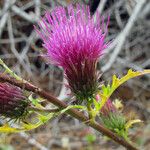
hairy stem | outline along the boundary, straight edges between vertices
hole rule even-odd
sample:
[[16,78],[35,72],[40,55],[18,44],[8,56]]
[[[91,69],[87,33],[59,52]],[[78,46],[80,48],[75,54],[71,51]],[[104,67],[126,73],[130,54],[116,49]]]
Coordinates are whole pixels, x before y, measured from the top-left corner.
[[11,70],[2,60],[1,58],[0,61],[0,65],[2,65],[5,70],[5,73],[7,73],[11,75],[13,77],[18,80],[22,80],[22,78],[20,77]]

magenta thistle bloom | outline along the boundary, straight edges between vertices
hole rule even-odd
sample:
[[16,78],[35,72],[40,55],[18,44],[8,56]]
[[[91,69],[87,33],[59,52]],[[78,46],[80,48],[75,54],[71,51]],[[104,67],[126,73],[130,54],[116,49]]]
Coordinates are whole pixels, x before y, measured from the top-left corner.
[[98,83],[98,77],[96,72],[96,68],[97,62],[99,58],[102,54],[105,48],[107,48],[108,44],[104,42],[108,23],[107,24],[104,31],[104,23],[103,18],[100,23],[100,17],[97,13],[97,23],[94,23],[94,18],[90,16],[90,12],[89,7],[84,8],[83,6],[77,5],[75,10],[71,4],[67,9],[60,7],[56,8],[51,14],[48,11],[39,23],[39,31],[36,27],[38,33],[43,40],[44,44],[43,45],[47,50],[47,55],[50,59],[51,63],[63,67],[66,77],[68,80],[69,86],[77,98],[81,100],[88,100],[94,97],[98,89],[99,84]]
[[15,86],[11,85],[7,83],[0,83],[0,115],[3,116],[8,117],[12,119],[17,119],[23,116],[25,112],[28,105],[28,101],[27,101],[25,96],[23,95],[23,91],[19,88]]

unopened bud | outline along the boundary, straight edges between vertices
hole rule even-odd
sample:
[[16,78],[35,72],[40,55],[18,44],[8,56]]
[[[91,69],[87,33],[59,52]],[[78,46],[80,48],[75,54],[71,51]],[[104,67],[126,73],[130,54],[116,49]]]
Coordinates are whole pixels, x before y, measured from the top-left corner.
[[23,91],[19,88],[8,83],[0,83],[0,115],[13,119],[17,119],[23,116],[26,112],[27,107],[29,103],[29,102],[25,96],[23,95]]

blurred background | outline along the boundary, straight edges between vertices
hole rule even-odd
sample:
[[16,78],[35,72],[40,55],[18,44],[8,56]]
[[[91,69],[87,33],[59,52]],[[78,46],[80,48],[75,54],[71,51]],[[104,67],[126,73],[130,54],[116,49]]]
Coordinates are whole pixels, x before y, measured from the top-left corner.
[[[99,61],[98,70],[103,73],[102,80],[107,82],[110,81],[113,74],[121,76],[126,73],[129,68],[136,70],[150,69],[150,0],[71,0],[0,0],[0,56],[6,64],[20,76],[40,87],[50,92],[62,100],[70,99],[67,91],[64,85],[66,82],[63,76],[63,70],[60,68],[46,63],[41,56],[42,51],[46,51],[42,47],[42,42],[37,35],[33,27],[44,14],[46,10],[51,12],[56,6],[62,6],[67,7],[67,5],[72,4],[79,3],[90,6],[91,15],[95,15],[96,11],[103,15],[105,20],[107,21],[107,16],[110,15],[109,29],[106,41],[111,41],[111,45]],[[107,139],[103,138],[100,134],[80,123],[77,120],[65,115],[59,117],[37,129],[29,132],[16,134],[0,134],[0,150],[61,150],[65,149],[70,150],[111,150],[115,149],[120,150],[124,150],[123,147]],[[121,99],[124,105],[126,115],[132,115],[144,121],[144,123],[131,130],[131,139],[139,145],[143,150],[150,150],[150,76],[146,76],[131,80],[119,88],[112,97],[112,99],[117,98]]]

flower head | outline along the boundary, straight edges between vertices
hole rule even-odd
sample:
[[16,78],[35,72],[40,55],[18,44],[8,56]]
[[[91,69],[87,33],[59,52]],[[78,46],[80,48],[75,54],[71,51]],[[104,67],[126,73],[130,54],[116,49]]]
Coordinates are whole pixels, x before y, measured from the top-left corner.
[[28,101],[27,101],[25,96],[23,95],[23,91],[19,88],[10,84],[6,83],[0,83],[0,115],[11,118],[12,119],[17,119],[24,115],[25,112],[28,105]]
[[79,99],[83,100],[92,98],[94,94],[96,94],[99,85],[97,79],[98,77],[96,71],[96,67],[97,61],[102,54],[105,48],[107,48],[108,44],[104,42],[108,23],[104,31],[104,20],[100,21],[100,17],[97,13],[97,23],[94,22],[94,17],[91,17],[89,7],[79,6],[81,5],[77,5],[75,10],[71,4],[67,9],[60,7],[56,8],[52,13],[47,12],[39,23],[39,31],[36,27],[38,33],[43,40],[44,44],[43,45],[47,50],[47,55],[50,59],[51,63],[63,67],[67,79],[70,87],[72,91],[76,96]]

